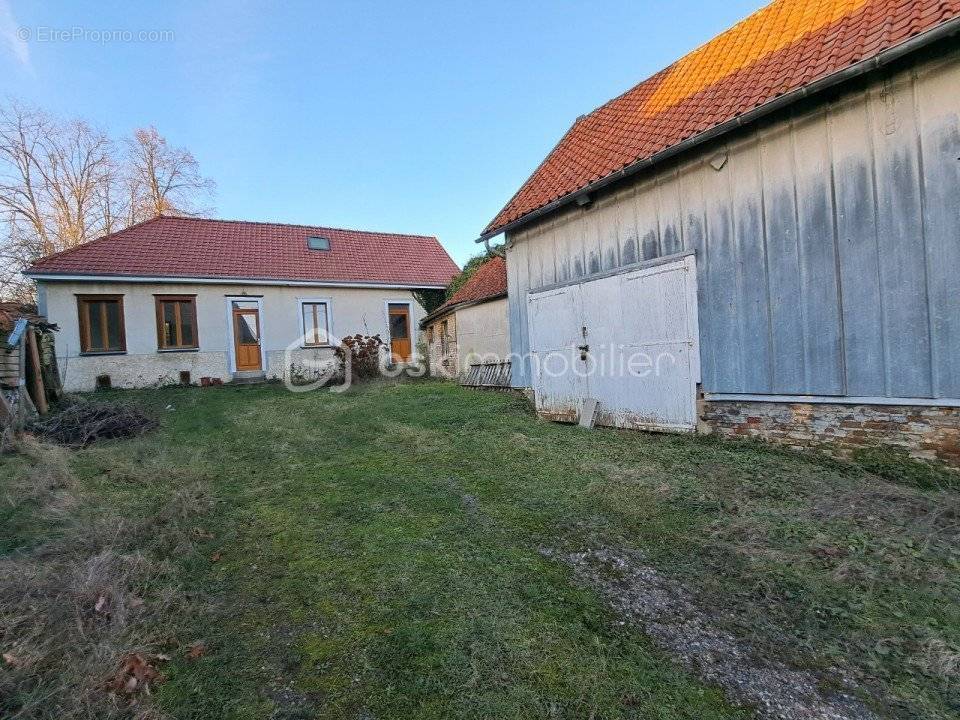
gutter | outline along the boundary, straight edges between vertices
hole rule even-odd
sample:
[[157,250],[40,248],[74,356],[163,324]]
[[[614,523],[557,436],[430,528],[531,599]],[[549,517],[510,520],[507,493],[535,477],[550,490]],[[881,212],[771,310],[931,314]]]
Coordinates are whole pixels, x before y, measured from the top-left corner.
[[35,281],[60,282],[115,282],[140,283],[210,284],[315,287],[346,287],[380,289],[440,290],[445,289],[446,285],[388,283],[380,283],[357,281],[311,281],[236,277],[224,278],[202,277],[140,276],[114,275],[69,274],[45,273],[38,271],[26,271],[21,274]]
[[486,242],[497,235],[517,229],[574,202],[585,204],[589,201],[589,195],[607,186],[636,174],[666,160],[758,120],[796,102],[872,72],[936,42],[960,32],[960,17],[957,17],[858,63],[773,99],[736,117],[669,147],[647,158],[634,162],[607,176],[573,191],[498,228],[482,234],[474,243]]

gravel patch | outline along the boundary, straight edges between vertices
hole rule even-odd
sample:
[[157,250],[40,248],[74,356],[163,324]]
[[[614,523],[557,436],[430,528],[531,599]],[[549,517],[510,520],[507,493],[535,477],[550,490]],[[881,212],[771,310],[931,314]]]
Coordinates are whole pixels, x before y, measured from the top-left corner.
[[599,592],[610,608],[627,622],[640,626],[658,647],[676,657],[680,664],[706,681],[721,688],[733,702],[754,707],[758,717],[767,720],[877,720],[877,716],[850,694],[838,691],[828,695],[821,688],[818,676],[810,672],[793,669],[780,662],[759,657],[747,643],[716,628],[707,613],[698,608],[691,593],[680,584],[647,565],[640,553],[623,549],[599,548],[577,553],[564,553],[541,548],[542,555],[560,560],[571,567],[577,581]]

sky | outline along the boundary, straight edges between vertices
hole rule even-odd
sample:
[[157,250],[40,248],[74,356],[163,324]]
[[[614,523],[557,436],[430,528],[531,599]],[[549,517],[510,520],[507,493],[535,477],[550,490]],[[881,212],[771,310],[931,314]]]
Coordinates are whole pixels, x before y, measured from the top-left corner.
[[652,2],[645,0],[378,2],[355,0],[274,3],[245,0],[138,2],[0,0],[0,97],[16,99],[65,118],[79,117],[119,138],[151,124],[174,145],[189,149],[216,185],[215,217],[436,235],[460,265],[478,250],[474,240],[577,118],[680,58],[758,8],[763,0],[679,0]]

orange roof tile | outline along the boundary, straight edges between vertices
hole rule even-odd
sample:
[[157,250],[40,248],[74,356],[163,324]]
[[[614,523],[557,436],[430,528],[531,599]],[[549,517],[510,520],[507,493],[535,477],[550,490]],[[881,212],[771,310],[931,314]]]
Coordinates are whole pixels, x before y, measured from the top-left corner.
[[449,299],[442,305],[432,312],[426,319],[432,319],[453,309],[457,306],[469,303],[477,303],[495,299],[507,295],[507,275],[505,258],[496,255],[477,269],[466,283]]
[[637,162],[641,161],[781,96],[866,59],[960,15],[960,0],[776,0],[667,68],[576,121],[564,137],[484,231],[486,237],[531,212]]

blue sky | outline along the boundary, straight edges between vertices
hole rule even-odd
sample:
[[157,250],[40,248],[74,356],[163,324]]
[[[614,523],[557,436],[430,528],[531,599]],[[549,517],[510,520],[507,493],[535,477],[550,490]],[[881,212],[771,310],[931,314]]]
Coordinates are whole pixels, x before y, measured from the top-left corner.
[[[472,242],[577,117],[639,82],[752,12],[762,0],[674,0],[670,3],[629,0],[562,2],[301,2],[275,3],[238,0],[140,3],[0,0],[0,92],[65,116],[79,116],[119,137],[151,123],[174,144],[189,148],[218,187],[215,204],[218,217],[288,222],[437,235],[460,264],[477,250]],[[112,31],[161,31],[160,41],[127,41]]]

